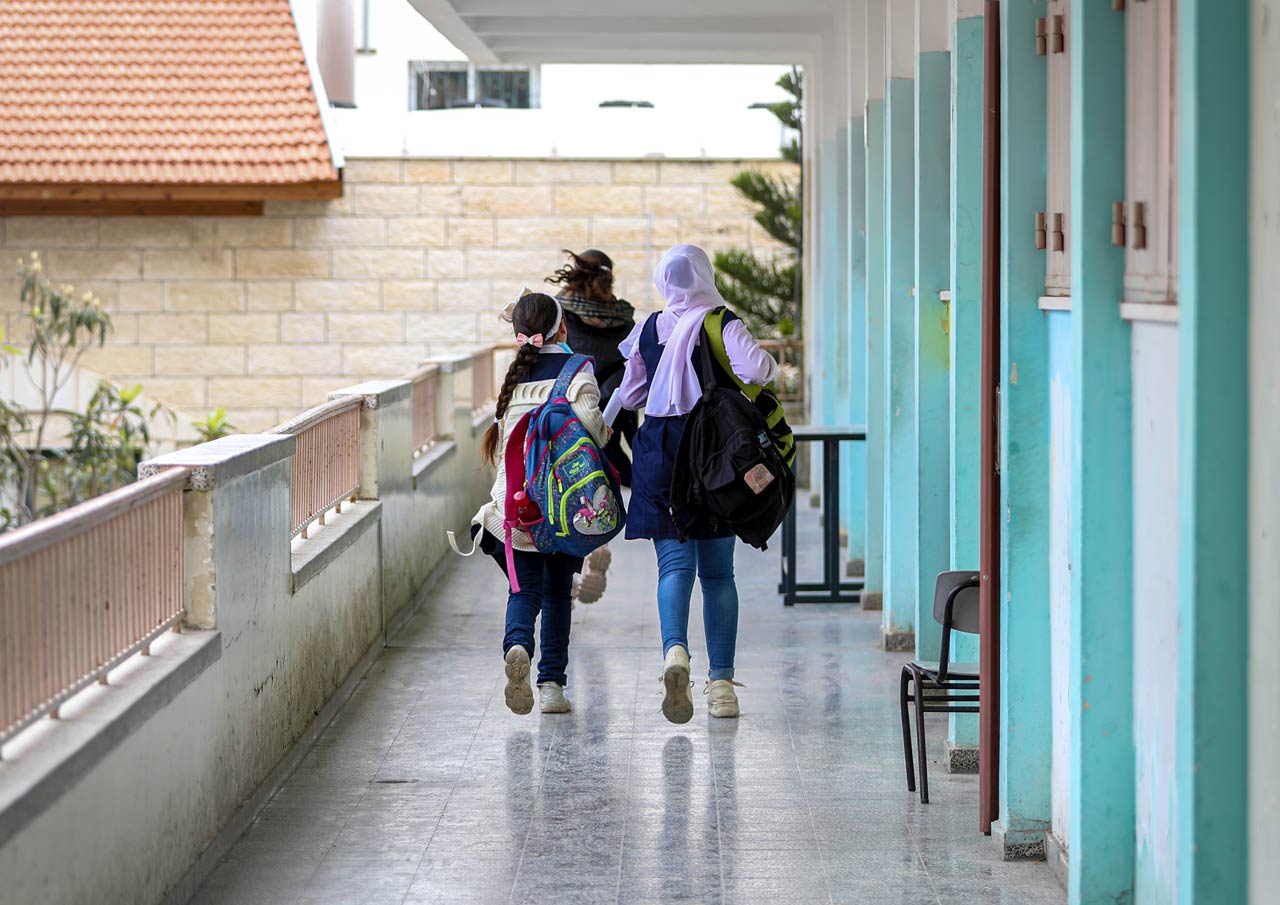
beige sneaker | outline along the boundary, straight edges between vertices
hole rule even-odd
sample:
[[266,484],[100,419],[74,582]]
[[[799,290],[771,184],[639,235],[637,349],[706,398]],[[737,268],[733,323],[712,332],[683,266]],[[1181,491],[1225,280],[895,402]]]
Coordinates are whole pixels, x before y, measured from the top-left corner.
[[566,713],[572,710],[571,702],[565,696],[563,686],[553,682],[538,684],[540,703],[540,711],[545,714]]
[[510,648],[504,658],[507,682],[504,693],[506,704],[512,712],[521,715],[530,713],[533,707],[533,694],[529,683],[530,659],[528,651],[522,646],[518,644]]
[[661,679],[665,691],[661,711],[670,722],[678,724],[687,723],[693,716],[693,703],[691,690],[689,656],[688,651],[683,646],[675,645],[666,653],[664,673]]
[[739,703],[735,687],[744,687],[741,683],[728,679],[710,680],[704,688],[704,692],[708,697],[708,709],[711,716],[719,718],[735,718],[739,716]]
[[586,558],[582,574],[576,588],[576,599],[586,604],[593,603],[601,599],[607,585],[607,571],[611,563],[611,552],[607,545],[593,551]]

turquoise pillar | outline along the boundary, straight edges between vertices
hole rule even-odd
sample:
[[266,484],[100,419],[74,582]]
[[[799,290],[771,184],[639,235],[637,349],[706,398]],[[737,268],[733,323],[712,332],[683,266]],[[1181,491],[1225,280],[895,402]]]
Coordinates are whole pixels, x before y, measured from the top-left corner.
[[[867,421],[867,368],[868,364],[866,290],[867,258],[866,175],[866,155],[863,117],[851,118],[848,128],[847,214],[847,334],[848,400],[841,419],[842,423],[865,425]],[[843,451],[842,504],[848,537],[847,558],[851,573],[860,575],[864,574],[867,551],[867,443],[853,443]]]
[[1180,523],[1178,727],[1176,765],[1178,829],[1178,903],[1186,905],[1247,901],[1248,795],[1246,758],[1249,745],[1246,658],[1249,618],[1247,507],[1248,397],[1250,86],[1250,4],[1244,0],[1184,0],[1178,5],[1180,273],[1179,501]]
[[[962,18],[953,22],[951,64],[952,111],[950,153],[951,176],[950,180],[951,232],[949,330],[950,358],[950,568],[955,569],[977,569],[979,563],[980,467],[982,180],[982,115],[984,19],[980,16]],[[974,715],[952,714],[950,721],[950,742],[955,746],[969,747],[977,744],[977,719]],[[958,663],[978,661],[978,636],[958,634],[953,636],[952,655]]]
[[885,563],[882,629],[886,649],[913,650],[915,625],[915,589],[917,573],[915,395],[914,382],[915,336],[913,288],[914,270],[914,92],[912,79],[892,78],[886,81],[885,210],[886,253],[885,258],[886,437],[885,468]]
[[917,537],[916,588],[916,658],[937,660],[942,628],[932,616],[935,577],[949,566],[950,426],[949,347],[947,306],[940,296],[950,285],[950,52],[936,51],[917,54],[915,72],[915,251],[914,298],[915,360],[916,518]]
[[1071,904],[1127,902],[1133,891],[1135,846],[1133,720],[1133,534],[1131,345],[1129,324],[1119,316],[1124,282],[1124,249],[1111,245],[1111,205],[1125,194],[1125,97],[1114,88],[1125,81],[1125,21],[1107,6],[1083,4],[1073,11],[1071,73],[1072,371],[1071,599],[1070,682],[1071,731],[1069,896]]
[[866,544],[863,603],[864,610],[882,607],[884,580],[885,474],[886,398],[885,369],[885,283],[884,278],[885,252],[885,101],[875,97],[867,102],[865,126],[866,268],[866,310],[867,390],[866,497],[865,530]]
[[1051,711],[1048,552],[1049,524],[1049,348],[1047,323],[1036,303],[1044,288],[1045,258],[1033,242],[1034,213],[1044,206],[1046,186],[1046,71],[1044,59],[1035,54],[1035,19],[1045,13],[1045,0],[1001,6],[1001,380],[1000,384],[1001,582],[1000,818],[993,830],[1000,838],[1007,857],[1040,851],[1050,822]]

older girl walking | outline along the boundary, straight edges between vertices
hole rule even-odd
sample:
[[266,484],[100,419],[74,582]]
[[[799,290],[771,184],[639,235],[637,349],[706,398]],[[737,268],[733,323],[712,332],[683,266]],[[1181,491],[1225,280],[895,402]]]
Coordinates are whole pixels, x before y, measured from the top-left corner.
[[[627,360],[623,381],[604,413],[607,422],[620,409],[644,409],[645,418],[634,440],[632,494],[625,536],[653,540],[659,567],[657,595],[664,654],[662,713],[672,722],[685,723],[693,716],[688,635],[690,604],[695,574],[701,582],[708,661],[708,708],[713,717],[737,717],[739,709],[734,672],[739,601],[732,567],[736,540],[731,531],[695,523],[682,543],[671,515],[670,488],[674,471],[689,464],[676,461],[687,418],[704,391],[695,360],[706,314],[725,303],[715,286],[713,266],[702,248],[681,244],[665,253],[654,272],[654,282],[667,306],[634,329],[619,348]],[[727,311],[724,332],[725,346],[733,373],[745,383],[769,384],[776,376],[777,364],[757,343],[739,318]]]

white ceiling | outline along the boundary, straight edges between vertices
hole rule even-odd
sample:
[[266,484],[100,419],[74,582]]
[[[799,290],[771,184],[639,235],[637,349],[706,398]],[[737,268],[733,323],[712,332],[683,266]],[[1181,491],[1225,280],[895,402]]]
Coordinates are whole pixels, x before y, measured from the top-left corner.
[[647,0],[643,3],[632,0],[409,0],[444,36],[476,62],[543,63],[803,63],[811,59],[824,35],[830,35],[836,24],[832,6],[842,0]]

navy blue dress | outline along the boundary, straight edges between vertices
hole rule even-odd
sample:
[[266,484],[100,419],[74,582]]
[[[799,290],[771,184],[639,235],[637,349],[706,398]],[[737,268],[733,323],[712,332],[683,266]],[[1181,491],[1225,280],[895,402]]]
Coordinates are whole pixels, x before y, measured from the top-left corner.
[[[670,489],[678,452],[688,415],[658,417],[646,415],[635,437],[632,450],[632,496],[628,507],[625,533],[626,539],[654,539],[677,538],[679,534],[671,514]],[[646,386],[651,387],[663,349],[657,338],[656,313],[645,322],[636,347],[646,366]],[[712,539],[732,536],[733,532],[724,528],[716,531],[696,522],[687,534],[690,539]]]

